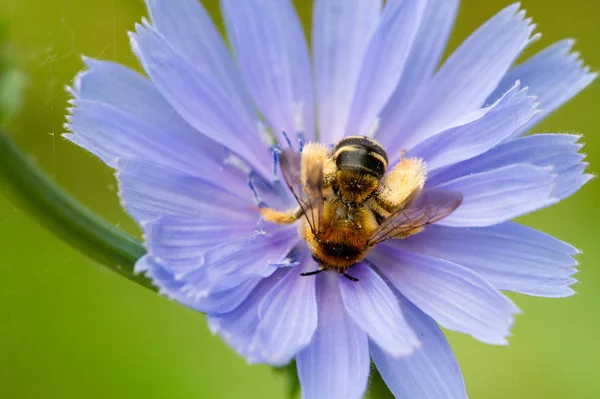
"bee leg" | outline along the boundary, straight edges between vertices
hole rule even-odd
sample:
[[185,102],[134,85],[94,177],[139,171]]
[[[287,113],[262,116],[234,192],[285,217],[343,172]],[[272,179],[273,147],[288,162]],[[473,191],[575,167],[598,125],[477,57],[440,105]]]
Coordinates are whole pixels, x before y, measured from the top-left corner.
[[414,157],[412,158],[406,158],[402,157],[402,160],[391,170],[384,176],[379,192],[376,195],[376,201],[379,206],[389,212],[406,205],[415,194],[420,192],[424,185],[426,177],[426,166],[422,159]]
[[274,209],[270,208],[261,208],[260,212],[264,220],[268,222],[279,224],[289,224],[293,223],[300,218],[303,214],[302,210],[299,206],[298,208],[293,210],[287,211],[278,211]]
[[359,279],[352,276],[344,272],[342,272],[343,276],[349,280],[354,282],[358,282],[359,280]]
[[319,269],[314,271],[302,273],[299,275],[304,276],[309,276],[318,274],[326,270],[324,269]]

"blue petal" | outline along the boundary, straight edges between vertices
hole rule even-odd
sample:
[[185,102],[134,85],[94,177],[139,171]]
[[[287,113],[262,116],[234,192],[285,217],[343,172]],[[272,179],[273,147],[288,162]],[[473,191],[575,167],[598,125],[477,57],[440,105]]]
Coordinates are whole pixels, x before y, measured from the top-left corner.
[[340,280],[340,291],[347,312],[357,326],[367,333],[370,339],[375,342],[390,356],[397,357],[410,355],[414,349],[420,346],[419,341],[412,330],[407,324],[393,292],[376,272],[364,263],[361,263],[352,267],[348,272],[360,281],[351,281],[347,279]]
[[256,335],[259,322],[258,313],[258,307],[264,297],[280,279],[284,277],[289,271],[288,269],[279,269],[274,274],[267,278],[263,279],[244,301],[235,309],[227,314],[213,315],[208,315],[207,319],[209,326],[213,334],[217,334],[230,346],[250,363],[268,363],[268,359],[263,359],[260,353],[259,348],[256,344]]
[[[221,0],[222,11],[229,38],[245,83],[262,113],[266,118],[276,136],[283,142],[282,132],[294,135],[300,130],[306,129],[307,138],[313,139],[313,102],[311,70],[308,50],[304,33],[293,6],[289,0],[247,0],[242,2],[235,0]],[[302,120],[298,121],[299,114]]]
[[405,107],[407,102],[411,100],[429,81],[435,72],[447,43],[458,10],[459,0],[427,0],[418,30],[413,42],[408,60],[405,65],[401,78],[389,102],[384,109],[380,129],[377,133],[378,137],[383,132],[390,132],[390,126],[384,126],[390,116],[397,113]]
[[[227,292],[237,296],[242,295],[236,292],[242,290],[247,293],[250,285],[277,272],[281,265],[289,256],[290,252],[298,243],[299,239],[296,231],[291,228],[278,227],[270,231],[256,232],[252,235],[228,242],[224,236],[222,242],[207,250],[197,252],[198,258],[171,259],[152,257],[158,264],[176,280],[183,299],[177,299],[183,301],[195,300],[193,307],[211,312],[223,313],[221,302],[225,301],[229,303],[235,300],[226,298]],[[154,250],[150,248],[148,253],[153,254]]]
[[145,242],[150,255],[167,265],[170,271],[179,274],[198,268],[203,264],[206,252],[225,243],[235,241],[252,235],[257,230],[256,218],[249,215],[245,218],[227,220],[220,215],[216,213],[200,217],[184,217],[164,216],[143,225]]
[[[118,162],[117,178],[119,182],[120,194],[126,209],[138,222],[151,220],[164,215],[183,216],[206,216],[219,214],[225,220],[230,219],[235,220],[239,219],[246,220],[254,214],[249,208],[252,200],[236,196],[215,185],[200,178],[188,175],[166,167],[146,161],[130,159],[123,159]],[[259,217],[255,212],[254,217]]]
[[358,80],[346,130],[346,135],[357,134],[369,134],[373,126],[377,124],[377,117],[397,86],[409,56],[425,5],[425,1],[415,0],[397,0],[388,1],[383,11],[379,25],[368,46]]
[[231,97],[241,98],[247,111],[252,112],[251,103],[242,83],[241,77],[222,38],[202,4],[196,0],[146,0],[149,13],[155,29],[183,56],[189,61],[204,75],[213,79]]
[[232,288],[214,293],[208,296],[198,296],[193,293],[186,290],[185,282],[179,280],[165,267],[155,258],[147,255],[146,255],[138,260],[136,264],[136,271],[145,273],[159,289],[160,293],[194,310],[205,313],[228,313],[232,311],[242,304],[259,283],[262,279],[259,278],[249,279]]
[[422,347],[414,352],[411,356],[398,358],[389,355],[374,343],[370,342],[370,353],[379,372],[396,399],[467,399],[466,388],[457,362],[450,346],[441,330],[434,321],[399,294],[398,300],[409,324],[421,341]]
[[557,176],[555,181],[556,187],[552,197],[562,200],[575,192],[591,179],[592,175],[584,173],[587,165],[583,160],[585,156],[578,153],[583,146],[577,142],[581,136],[562,134],[537,134],[508,141],[479,156],[438,171],[434,171],[429,177],[427,184],[435,186],[459,177],[492,170],[513,163],[531,164],[542,167],[551,167],[553,173]]
[[441,132],[420,143],[408,153],[408,156],[416,156],[424,159],[430,171],[468,159],[472,158],[489,150],[512,135],[517,129],[529,120],[538,112],[535,97],[529,96],[526,88],[519,91],[519,83],[517,83],[495,103],[487,108],[487,112],[479,119],[465,125]]
[[357,399],[362,398],[367,386],[369,371],[369,356],[367,335],[355,325],[346,313],[340,294],[338,283],[340,276],[337,272],[325,272],[317,276],[317,283],[318,327],[310,345],[298,354],[296,358],[303,399]]
[[559,200],[552,195],[555,189],[555,175],[551,168],[534,166],[526,164],[514,164],[504,167],[461,177],[436,186],[441,189],[460,192],[463,196],[463,202],[453,213],[437,223],[443,225],[459,227],[486,226],[500,223],[556,203]]
[[240,99],[229,95],[211,77],[203,75],[192,63],[182,56],[158,33],[148,25],[136,25],[136,32],[130,34],[133,48],[142,62],[144,68],[160,92],[186,121],[192,126],[217,142],[232,149],[266,177],[271,175],[269,161],[271,157],[265,144],[261,141],[255,117],[247,113]]
[[518,11],[520,5],[514,4],[501,11],[472,34],[447,60],[425,88],[408,104],[399,112],[382,117],[382,124],[391,131],[382,131],[381,136],[384,147],[393,152],[397,149],[408,148],[442,130],[448,125],[461,118],[467,113],[483,106],[487,98],[495,89],[509,68],[526,45],[530,42],[533,29],[529,19],[524,19],[524,11]]
[[239,170],[226,166],[224,162],[230,154],[226,148],[203,135],[186,123],[160,94],[149,80],[134,71],[119,64],[85,58],[84,61],[89,68],[78,75],[75,81],[73,92],[75,99],[70,102],[76,106],[72,108],[67,127],[75,134],[65,134],[66,138],[91,151],[111,167],[116,167],[116,159],[124,157],[138,157],[195,175],[199,175],[219,185],[226,181],[229,188],[235,190],[247,190],[246,178]]
[[315,278],[311,276],[301,276],[300,273],[316,270],[317,264],[305,254],[300,264],[296,266],[271,289],[262,300],[259,311],[260,324],[258,330],[258,343],[261,348],[261,355],[271,363],[284,365],[290,362],[297,352],[309,344],[317,327],[318,319],[315,286]]
[[300,240],[296,230],[293,226],[278,227],[266,231],[259,231],[250,236],[221,245],[205,253],[204,260],[201,270],[193,270],[188,274],[181,277],[189,281],[190,288],[200,295],[206,295],[212,292],[232,287],[249,278],[270,276],[283,263],[288,259],[290,252],[296,247]]
[[469,334],[480,341],[491,344],[507,344],[506,338],[514,321],[514,315],[520,311],[512,302],[475,273],[457,264],[436,258],[398,250],[388,245],[380,245],[369,254],[369,258],[404,296],[424,312],[445,328]]
[[529,87],[531,93],[537,96],[541,106],[542,112],[536,116],[514,134],[517,136],[527,131],[552,112],[571,99],[595,80],[597,73],[591,73],[588,67],[584,67],[578,53],[570,51],[575,41],[568,39],[558,42],[548,47],[510,71],[499,85],[497,90],[487,99],[492,101],[496,98],[513,82],[518,79],[525,85]]
[[342,138],[346,127],[354,94],[367,46],[376,29],[378,24],[382,0],[315,0],[313,16],[312,43],[313,49],[316,95],[317,100],[320,141],[327,142],[335,142]]
[[457,228],[434,225],[428,227],[421,233],[403,240],[397,240],[388,244],[405,251],[409,251],[443,259],[459,264],[472,270],[498,289],[545,297],[561,297],[570,295],[574,293],[570,287],[576,280],[571,277],[576,271],[577,261],[572,257],[579,253],[575,248],[546,234],[512,222],[507,222],[493,226],[480,228]]

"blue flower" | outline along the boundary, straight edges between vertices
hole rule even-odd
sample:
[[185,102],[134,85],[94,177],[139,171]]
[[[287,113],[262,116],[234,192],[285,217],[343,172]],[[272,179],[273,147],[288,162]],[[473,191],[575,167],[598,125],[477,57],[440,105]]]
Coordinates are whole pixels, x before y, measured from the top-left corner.
[[[517,56],[538,36],[518,4],[506,7],[479,28],[438,68],[458,7],[458,0],[388,0],[385,6],[374,0],[315,0],[310,57],[303,30],[290,0],[221,0],[222,12],[233,57],[203,7],[195,0],[147,0],[152,23],[144,22],[130,34],[132,47],[148,77],[113,62],[84,59],[87,69],[76,77],[66,138],[96,155],[116,171],[123,205],[143,229],[148,254],[138,261],[136,271],[146,273],[165,295],[193,309],[207,313],[210,328],[250,363],[281,365],[296,360],[304,398],[360,398],[366,389],[371,359],[397,398],[466,398],[465,386],[455,359],[438,324],[490,344],[505,344],[518,309],[500,290],[545,297],[564,297],[573,293],[577,249],[550,236],[509,220],[550,205],[572,195],[592,177],[586,172],[578,136],[566,134],[523,134],[593,81],[596,76],[583,66],[569,39],[558,42],[515,67]],[[428,172],[422,192],[439,189],[462,194],[462,203],[453,213],[407,238],[388,240],[373,247],[361,261],[345,270],[358,282],[330,269],[310,277],[300,275],[319,269],[295,224],[276,224],[260,218],[259,208],[290,209],[297,205],[281,177],[278,159],[283,149],[317,141],[330,145],[349,135],[372,135],[386,151],[392,166],[403,157],[421,160]]]

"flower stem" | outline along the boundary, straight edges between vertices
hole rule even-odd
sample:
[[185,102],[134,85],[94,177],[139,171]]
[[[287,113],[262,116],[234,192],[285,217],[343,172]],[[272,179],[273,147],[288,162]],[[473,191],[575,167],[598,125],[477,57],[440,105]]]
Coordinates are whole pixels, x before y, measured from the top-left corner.
[[149,280],[143,276],[134,274],[133,269],[134,264],[145,252],[143,245],[138,240],[122,230],[112,225],[91,211],[63,190],[23,153],[6,133],[0,131],[0,188],[3,193],[44,227],[71,246],[115,272],[147,288],[155,290]]

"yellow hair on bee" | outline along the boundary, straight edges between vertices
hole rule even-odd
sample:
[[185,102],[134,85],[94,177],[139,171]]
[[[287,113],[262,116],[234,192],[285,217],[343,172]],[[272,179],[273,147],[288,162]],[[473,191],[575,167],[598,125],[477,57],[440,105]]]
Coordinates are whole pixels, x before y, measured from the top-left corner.
[[423,188],[427,175],[425,162],[420,158],[414,157],[410,158],[404,158],[390,171],[385,175],[379,192],[377,198],[379,202],[386,210],[390,212],[404,205],[414,192],[418,192]]

